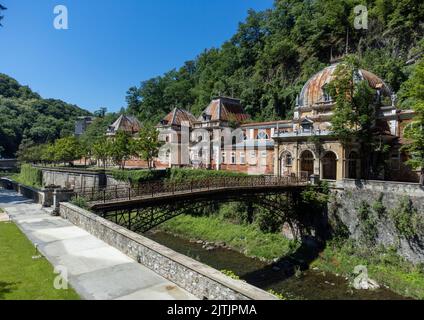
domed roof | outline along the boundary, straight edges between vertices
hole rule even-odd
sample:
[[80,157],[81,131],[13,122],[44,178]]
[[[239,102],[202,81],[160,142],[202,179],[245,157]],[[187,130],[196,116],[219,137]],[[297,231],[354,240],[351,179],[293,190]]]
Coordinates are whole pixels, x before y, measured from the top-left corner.
[[[321,102],[325,102],[325,98],[323,88],[333,80],[333,75],[335,71],[338,64],[333,64],[319,72],[307,81],[303,88],[299,97],[298,105],[301,107],[307,107]],[[366,70],[359,69],[359,75],[362,80],[367,80],[371,88],[376,89],[374,90],[380,89],[382,95],[390,97],[392,95],[392,91],[389,87],[384,81],[374,74]]]

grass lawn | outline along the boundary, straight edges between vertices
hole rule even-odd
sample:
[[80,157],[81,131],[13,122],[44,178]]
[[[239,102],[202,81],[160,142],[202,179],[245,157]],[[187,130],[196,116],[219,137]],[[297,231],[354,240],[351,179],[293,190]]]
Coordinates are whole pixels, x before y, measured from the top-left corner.
[[66,290],[58,290],[54,288],[53,283],[57,275],[53,273],[53,268],[49,262],[44,258],[33,260],[32,256],[36,255],[34,246],[18,228],[14,223],[2,222],[0,224],[0,300],[76,300],[80,299],[76,292],[70,287]]
[[219,217],[196,217],[188,215],[181,215],[162,224],[159,228],[164,231],[177,234],[186,238],[199,239],[212,242],[224,242],[230,247],[245,254],[246,256],[260,258],[264,260],[270,260],[284,256],[294,252],[298,246],[298,243],[286,239],[278,234],[268,233],[261,232],[255,225],[243,225],[233,224],[226,221]]

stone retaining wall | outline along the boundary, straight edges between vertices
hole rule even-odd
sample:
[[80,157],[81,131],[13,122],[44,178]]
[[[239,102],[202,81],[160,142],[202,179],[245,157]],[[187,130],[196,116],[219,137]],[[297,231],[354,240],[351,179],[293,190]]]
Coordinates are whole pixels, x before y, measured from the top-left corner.
[[94,214],[68,203],[60,203],[60,213],[63,218],[67,219],[76,225],[84,229],[93,235],[119,250],[133,259],[193,294],[200,299],[221,300],[268,300],[277,299],[274,296],[260,289],[241,281],[231,279],[220,272],[212,268],[172,250],[140,235],[117,225]]
[[412,183],[404,183],[381,181],[366,181],[345,179],[347,180],[337,182],[337,187],[332,190],[332,198],[329,204],[329,212],[331,216],[336,216],[348,229],[352,239],[359,240],[361,236],[360,223],[358,216],[358,209],[362,202],[366,202],[372,210],[372,206],[381,198],[385,211],[384,215],[378,218],[377,223],[378,232],[376,242],[386,247],[391,246],[397,247],[399,254],[414,263],[424,263],[424,235],[418,236],[414,239],[406,239],[399,234],[390,218],[390,211],[398,208],[400,202],[406,197],[410,199],[414,207],[424,220],[424,188],[418,184]]
[[105,173],[101,171],[100,172],[71,169],[47,168],[38,168],[42,171],[43,179],[43,185],[48,186],[52,185],[57,186],[68,189],[89,188],[94,188],[105,187],[107,182]]
[[48,207],[53,205],[53,195],[54,189],[46,189],[40,190],[20,184],[12,180],[4,178],[0,178],[0,187],[5,188],[3,189],[13,190],[27,198],[31,199],[36,203],[43,205],[44,207]]

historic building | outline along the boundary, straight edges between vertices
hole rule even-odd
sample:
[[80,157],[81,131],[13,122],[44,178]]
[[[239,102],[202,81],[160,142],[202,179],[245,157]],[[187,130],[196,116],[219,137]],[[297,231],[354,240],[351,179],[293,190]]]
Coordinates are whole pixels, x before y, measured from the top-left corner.
[[[291,131],[278,129],[273,136],[275,143],[274,174],[280,176],[291,174],[300,175],[304,174],[309,176],[313,174],[323,179],[336,180],[347,178],[357,179],[362,177],[361,164],[361,155],[357,144],[343,145],[333,134],[331,130],[331,118],[336,104],[326,90],[327,86],[332,80],[337,64],[333,64],[313,76],[304,86],[297,100]],[[410,111],[401,111],[396,108],[396,97],[384,81],[374,74],[365,70],[358,70],[360,80],[366,80],[370,87],[375,90],[376,104],[380,106],[376,113],[375,133],[383,142],[392,146],[390,165],[390,172],[383,173],[379,172],[371,173],[371,178],[392,179],[396,180],[400,179],[414,181],[418,179],[416,173],[412,172],[403,162],[400,147],[403,142],[403,131],[405,124],[409,122],[414,114]]]
[[109,137],[114,137],[118,131],[123,131],[128,133],[133,136],[134,136],[140,131],[142,126],[138,119],[136,117],[132,116],[124,115],[120,115],[118,119],[112,124],[108,127],[106,134]]
[[[334,101],[327,91],[327,86],[332,80],[337,64],[333,64],[314,75],[305,84],[297,99],[293,119],[277,121],[253,123],[245,112],[240,100],[227,97],[215,97],[198,118],[187,111],[176,108],[158,123],[159,139],[164,143],[156,163],[156,167],[187,167],[244,172],[250,174],[263,174],[281,176],[315,176],[329,180],[340,180],[346,178],[358,179],[362,177],[361,156],[358,144],[343,145],[331,130],[331,120],[335,105]],[[391,146],[389,169],[385,173],[374,172],[371,178],[410,181],[418,181],[418,174],[405,165],[407,158],[400,148],[405,143],[403,135],[404,130],[413,117],[413,111],[396,109],[396,96],[385,82],[373,73],[365,70],[358,70],[359,77],[356,81],[365,80],[375,92],[376,106],[376,114],[375,133],[381,141]],[[142,127],[134,117],[122,116],[109,128],[107,135],[112,136],[121,129],[134,134]],[[132,159],[131,164],[137,167],[137,159]]]

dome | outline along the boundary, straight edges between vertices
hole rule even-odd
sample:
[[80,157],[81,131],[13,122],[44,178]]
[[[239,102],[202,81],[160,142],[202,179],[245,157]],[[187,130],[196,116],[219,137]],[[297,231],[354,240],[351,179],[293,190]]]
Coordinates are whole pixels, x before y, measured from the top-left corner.
[[[304,86],[299,97],[298,103],[299,107],[308,107],[315,104],[324,102],[328,101],[329,97],[325,93],[324,89],[326,85],[330,83],[333,79],[333,74],[336,70],[337,64],[334,64],[324,69],[316,74],[311,78],[307,82]],[[374,74],[366,70],[359,69],[359,74],[362,80],[364,79],[367,80],[371,88],[376,89],[374,90],[380,89],[383,96],[389,97],[393,94],[389,87],[384,81]]]

